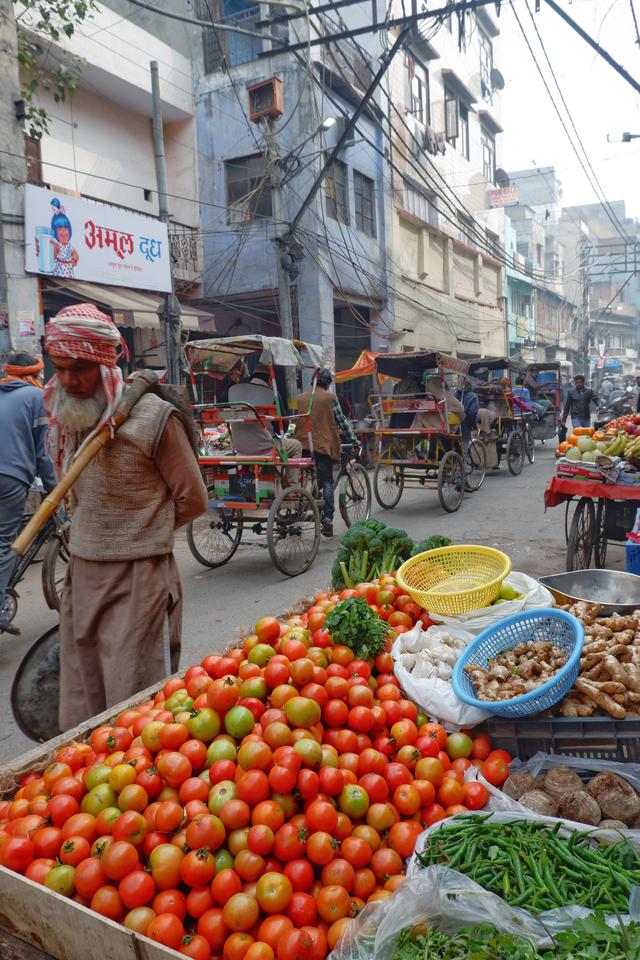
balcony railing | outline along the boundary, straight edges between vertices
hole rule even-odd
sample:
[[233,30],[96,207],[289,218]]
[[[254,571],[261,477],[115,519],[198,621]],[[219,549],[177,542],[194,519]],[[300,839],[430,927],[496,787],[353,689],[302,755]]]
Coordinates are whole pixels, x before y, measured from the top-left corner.
[[190,273],[198,273],[200,269],[200,254],[197,234],[189,227],[172,224],[169,234],[169,242],[171,255],[174,268],[178,271],[184,271]]

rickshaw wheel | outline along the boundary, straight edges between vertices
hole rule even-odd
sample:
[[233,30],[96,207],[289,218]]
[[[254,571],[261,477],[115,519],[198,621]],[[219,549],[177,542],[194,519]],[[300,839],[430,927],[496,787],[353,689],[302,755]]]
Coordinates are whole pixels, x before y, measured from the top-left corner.
[[347,527],[357,522],[363,521],[369,518],[371,510],[371,487],[368,474],[364,466],[359,463],[352,463],[341,480],[338,491],[338,498],[340,513]]
[[317,504],[310,492],[300,487],[286,487],[276,496],[269,510],[267,521],[267,544],[272,561],[278,570],[287,576],[293,577],[305,572],[312,564],[317,554],[320,541],[320,516]]
[[383,464],[379,463],[376,467],[374,475],[374,494],[379,505],[384,509],[391,509],[398,503],[402,495],[404,483],[402,471],[397,467],[390,464]]
[[7,588],[5,592],[5,596],[3,605],[1,611],[3,618],[6,623],[11,623],[16,616],[18,605],[18,595],[13,588]]
[[42,583],[44,597],[50,609],[59,611],[69,558],[68,545],[64,537],[57,536],[48,542],[42,569]]
[[[243,529],[243,520],[241,511],[210,506],[206,513],[189,524],[187,528],[187,540],[190,551],[196,560],[203,565],[210,568],[216,568],[228,562],[236,551],[241,541]],[[216,498],[214,485],[207,488],[210,500]]]
[[574,513],[569,533],[566,562],[567,571],[586,569],[590,566],[596,532],[595,521],[595,511],[593,501],[588,497],[583,497],[579,502]]
[[604,568],[606,564],[607,548],[608,544],[606,522],[606,512],[607,508],[605,499],[598,499],[595,521],[594,552],[595,567]]
[[535,454],[535,441],[531,424],[527,422],[524,428],[524,442],[525,452],[530,464],[534,464]]
[[465,470],[462,456],[455,451],[448,451],[443,457],[439,464],[437,478],[437,488],[440,504],[445,511],[451,513],[457,511],[463,499],[465,484]]
[[512,475],[516,476],[521,473],[524,465],[525,450],[523,436],[519,429],[512,430],[507,441],[506,452],[507,466]]
[[487,466],[487,454],[485,446],[483,442],[476,438],[472,438],[465,453],[465,487],[468,492],[475,492],[481,487],[485,479]]

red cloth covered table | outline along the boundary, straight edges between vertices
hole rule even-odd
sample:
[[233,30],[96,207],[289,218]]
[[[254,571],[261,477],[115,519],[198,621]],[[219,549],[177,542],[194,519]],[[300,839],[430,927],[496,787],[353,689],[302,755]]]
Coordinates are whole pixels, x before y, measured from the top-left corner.
[[575,497],[589,497],[595,499],[602,498],[612,500],[640,501],[640,485],[614,484],[588,480],[580,481],[574,479],[554,476],[550,480],[544,492],[545,507],[553,507]]

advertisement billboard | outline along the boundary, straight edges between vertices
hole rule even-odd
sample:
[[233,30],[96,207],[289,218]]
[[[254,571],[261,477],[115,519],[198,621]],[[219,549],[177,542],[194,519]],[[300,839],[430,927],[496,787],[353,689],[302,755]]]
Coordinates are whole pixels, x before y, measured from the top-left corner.
[[508,206],[518,205],[519,199],[518,187],[514,185],[502,188],[492,189],[489,192],[489,203],[491,208],[503,207]]
[[171,292],[170,256],[167,225],[157,220],[114,207],[27,184],[25,188],[25,268],[27,272],[46,275],[61,279],[69,279],[162,292]]

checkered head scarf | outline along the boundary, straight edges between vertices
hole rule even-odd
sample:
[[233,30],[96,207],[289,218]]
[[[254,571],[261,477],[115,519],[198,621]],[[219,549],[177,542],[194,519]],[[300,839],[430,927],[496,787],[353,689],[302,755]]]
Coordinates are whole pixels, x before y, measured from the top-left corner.
[[47,323],[45,333],[45,349],[49,355],[90,361],[99,365],[106,404],[97,424],[90,434],[79,443],[79,438],[75,431],[66,427],[62,428],[56,419],[53,401],[58,387],[57,376],[53,376],[45,388],[45,406],[49,421],[49,445],[52,458],[59,476],[66,470],[72,458],[98,431],[102,426],[110,421],[121,400],[124,384],[122,373],[116,362],[120,356],[128,356],[126,345],[116,326],[110,318],[91,303],[82,303],[66,307]]

